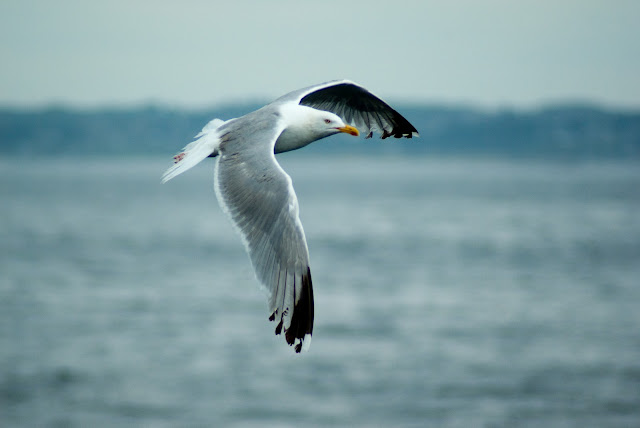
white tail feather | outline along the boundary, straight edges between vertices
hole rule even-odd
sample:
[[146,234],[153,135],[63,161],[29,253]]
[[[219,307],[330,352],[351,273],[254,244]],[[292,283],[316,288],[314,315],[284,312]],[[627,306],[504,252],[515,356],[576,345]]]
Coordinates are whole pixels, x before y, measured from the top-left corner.
[[163,173],[162,180],[162,184],[191,168],[212,154],[216,152],[219,144],[219,139],[218,128],[228,121],[223,121],[219,119],[214,119],[208,123],[196,137],[197,139],[184,147],[182,151],[174,157],[174,164]]
[[198,133],[194,138],[198,138],[218,128],[225,123],[227,122],[216,118],[207,123],[203,128],[200,133]]

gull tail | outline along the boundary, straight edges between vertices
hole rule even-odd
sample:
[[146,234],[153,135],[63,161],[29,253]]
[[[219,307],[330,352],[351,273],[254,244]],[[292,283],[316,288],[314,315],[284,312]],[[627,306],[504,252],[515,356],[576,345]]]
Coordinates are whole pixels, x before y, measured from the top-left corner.
[[219,143],[219,134],[218,130],[221,126],[230,121],[225,121],[218,119],[214,119],[208,123],[196,137],[196,140],[184,147],[181,152],[174,156],[174,164],[163,173],[162,180],[162,184],[191,168],[203,160],[211,155],[217,155],[217,151]]

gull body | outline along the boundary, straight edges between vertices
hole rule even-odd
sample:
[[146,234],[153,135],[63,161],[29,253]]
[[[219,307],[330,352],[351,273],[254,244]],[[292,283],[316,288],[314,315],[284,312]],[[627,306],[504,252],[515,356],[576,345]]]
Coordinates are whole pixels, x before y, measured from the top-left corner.
[[214,187],[219,203],[238,231],[246,248],[258,280],[268,293],[270,320],[276,322],[275,334],[284,333],[286,341],[298,352],[309,347],[313,328],[314,311],[313,292],[307,244],[299,214],[298,202],[291,179],[276,161],[275,154],[301,148],[317,140],[340,133],[359,136],[357,126],[368,133],[367,138],[376,130],[384,139],[390,136],[411,138],[418,135],[416,129],[403,117],[380,99],[352,81],[341,80],[328,82],[292,92],[257,110],[239,118],[223,121],[217,118],[208,123],[192,142],[174,157],[174,165],[163,174],[163,182],[170,180],[208,157],[215,157]]

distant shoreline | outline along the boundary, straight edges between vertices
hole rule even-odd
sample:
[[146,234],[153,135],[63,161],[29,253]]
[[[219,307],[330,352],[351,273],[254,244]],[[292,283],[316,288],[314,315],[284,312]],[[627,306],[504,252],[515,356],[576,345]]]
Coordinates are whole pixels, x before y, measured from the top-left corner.
[[[420,152],[453,155],[496,155],[521,157],[614,158],[640,158],[640,110],[634,111],[615,110],[586,104],[562,104],[530,110],[490,110],[467,107],[407,104],[396,106],[419,130],[420,138],[409,141],[369,140],[356,142],[333,138],[316,143],[311,147],[320,152],[361,153],[415,153]],[[227,118],[236,117],[260,106],[252,105],[228,106],[217,109],[191,110],[149,106],[134,108],[100,108],[84,110],[64,107],[49,107],[33,110],[18,108],[0,107],[0,156],[118,155],[171,154],[183,147],[213,117]]]

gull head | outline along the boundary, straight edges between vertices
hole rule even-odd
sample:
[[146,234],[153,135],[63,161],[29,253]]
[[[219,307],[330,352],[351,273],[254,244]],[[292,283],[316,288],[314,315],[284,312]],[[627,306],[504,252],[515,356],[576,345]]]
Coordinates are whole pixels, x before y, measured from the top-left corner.
[[309,114],[307,126],[323,138],[332,135],[340,133],[346,133],[350,135],[357,136],[359,135],[359,131],[355,127],[345,124],[343,120],[338,116],[330,112],[312,109],[312,113]]
[[300,148],[305,146],[312,142],[335,134],[342,133],[358,136],[359,132],[355,127],[345,124],[343,120],[336,114],[296,104],[290,105],[281,106],[280,111],[286,126],[275,145],[275,153],[279,153]]

